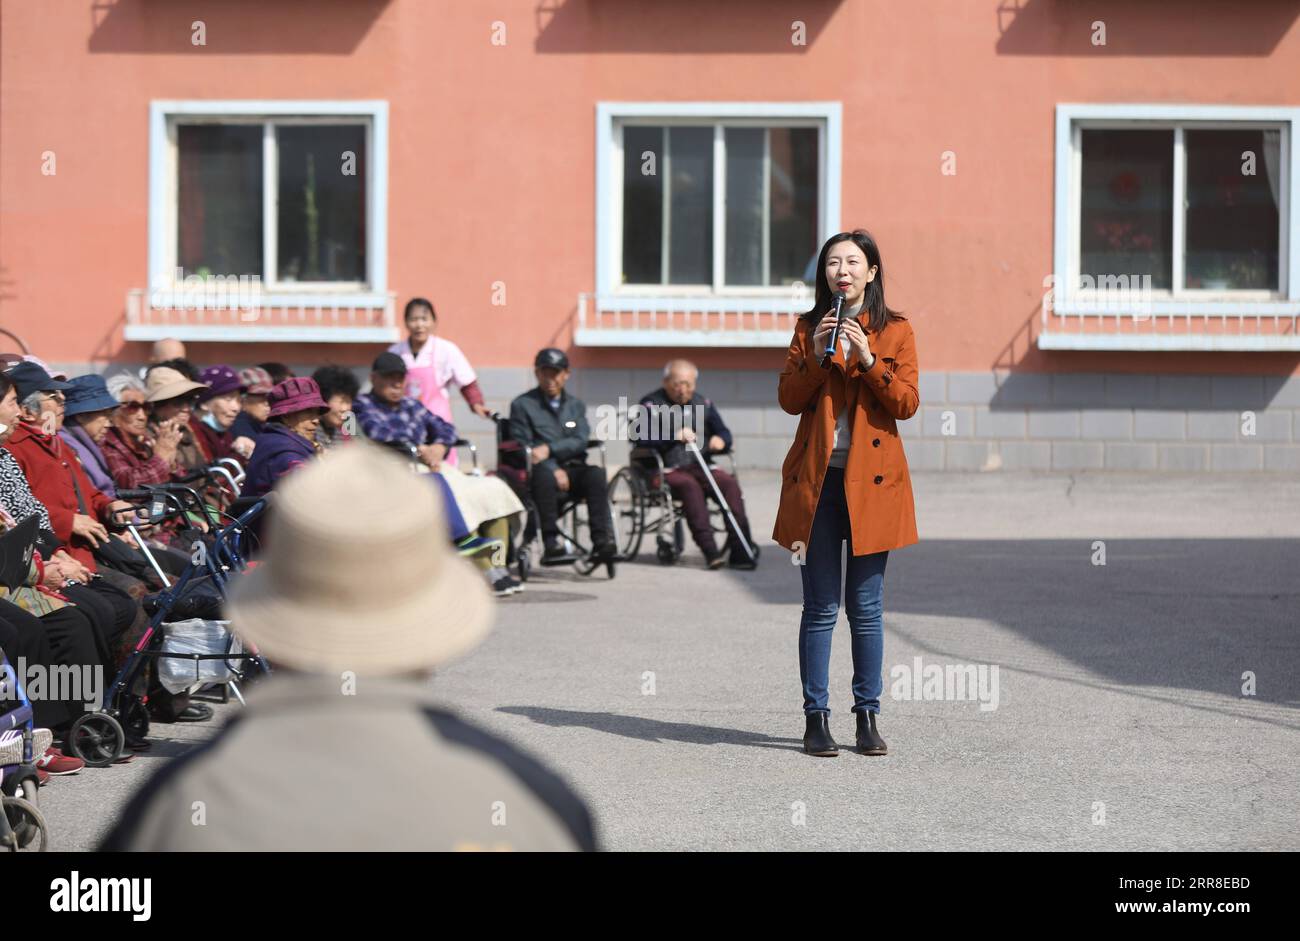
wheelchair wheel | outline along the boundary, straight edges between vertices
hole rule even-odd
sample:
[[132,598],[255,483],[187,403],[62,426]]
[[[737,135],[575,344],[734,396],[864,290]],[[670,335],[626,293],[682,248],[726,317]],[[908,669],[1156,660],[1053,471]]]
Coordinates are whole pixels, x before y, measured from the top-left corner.
[[659,563],[667,565],[671,565],[676,563],[678,556],[671,544],[663,543],[658,543],[656,553]]
[[27,851],[32,852],[45,852],[48,847],[48,826],[42,813],[34,804],[23,798],[5,796],[2,801],[8,832],[4,834],[6,847],[11,852]]
[[125,749],[126,737],[122,727],[114,717],[106,713],[88,713],[78,718],[72,725],[67,735],[67,743],[72,754],[82,759],[89,767],[104,767],[110,765],[120,757]]
[[675,553],[678,558],[682,555],[685,545],[685,524],[683,519],[679,516],[675,521],[673,531],[673,545]]
[[638,554],[644,532],[646,499],[644,485],[628,466],[618,471],[611,482],[608,493],[611,506],[615,538],[620,560],[632,560]]

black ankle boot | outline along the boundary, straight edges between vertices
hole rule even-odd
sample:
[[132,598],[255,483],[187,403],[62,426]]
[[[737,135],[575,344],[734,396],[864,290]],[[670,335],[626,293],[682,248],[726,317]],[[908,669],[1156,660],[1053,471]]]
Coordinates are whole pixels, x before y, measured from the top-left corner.
[[876,713],[868,711],[858,711],[856,715],[856,740],[858,749],[861,754],[879,756],[887,754],[887,744],[878,732],[876,726]]
[[821,757],[833,757],[838,755],[838,747],[830,733],[827,713],[821,712],[814,712],[806,715],[806,730],[804,738],[804,748],[808,754]]

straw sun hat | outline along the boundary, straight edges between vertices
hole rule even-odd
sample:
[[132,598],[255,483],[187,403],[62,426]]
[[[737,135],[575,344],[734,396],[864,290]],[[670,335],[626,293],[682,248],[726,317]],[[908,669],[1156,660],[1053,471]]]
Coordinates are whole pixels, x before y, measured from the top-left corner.
[[278,484],[266,528],[267,550],[259,565],[234,580],[228,607],[233,629],[273,662],[303,672],[390,675],[430,669],[475,647],[490,629],[494,606],[480,573],[452,551],[440,496],[422,475],[412,474],[402,461],[372,443],[360,441],[333,450]]

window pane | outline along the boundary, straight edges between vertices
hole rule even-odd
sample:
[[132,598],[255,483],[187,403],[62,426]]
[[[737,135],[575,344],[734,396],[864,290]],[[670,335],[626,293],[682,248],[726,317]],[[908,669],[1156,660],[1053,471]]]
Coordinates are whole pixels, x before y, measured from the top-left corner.
[[670,127],[667,135],[669,159],[669,284],[712,284],[713,217],[712,212],[714,178],[713,169],[713,145],[714,129],[710,127]]
[[1187,189],[1186,232],[1186,288],[1278,290],[1279,238],[1280,132],[1259,130],[1190,130],[1185,133]]
[[276,128],[279,155],[278,248],[278,278],[282,281],[338,282],[362,282],[366,281],[365,128],[361,125],[283,125]]
[[625,126],[623,130],[624,161],[623,174],[623,283],[658,284],[663,282],[662,236],[663,232],[663,201],[664,127]]
[[1082,130],[1082,172],[1080,254],[1080,274],[1084,286],[1096,286],[1100,278],[1128,275],[1130,288],[1142,285],[1141,276],[1150,274],[1152,289],[1170,289],[1172,278],[1172,214],[1173,130]]
[[262,276],[262,134],[261,125],[178,125],[177,262],[186,275]]
[[773,128],[770,132],[771,169],[770,194],[771,207],[770,260],[769,285],[787,285],[802,280],[810,257],[815,257],[819,251],[818,230],[818,191],[819,187],[818,136],[816,128]]
[[741,128],[729,127],[724,130],[726,151],[726,249],[725,282],[731,285],[761,285],[763,281],[763,207],[765,183],[763,161],[765,130],[761,128]]

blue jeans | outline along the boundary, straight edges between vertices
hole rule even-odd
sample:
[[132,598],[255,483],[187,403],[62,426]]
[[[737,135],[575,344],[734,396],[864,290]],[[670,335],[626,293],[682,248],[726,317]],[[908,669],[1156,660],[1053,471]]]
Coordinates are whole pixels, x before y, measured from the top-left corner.
[[[851,527],[844,487],[844,469],[828,467],[801,569],[803,604],[799,637],[800,673],[803,690],[805,714],[821,711],[829,714],[828,691],[832,636],[838,617],[842,587],[850,629],[853,666],[853,711],[879,712],[883,681],[882,586],[888,551],[859,556],[852,555]],[[841,582],[841,554],[843,541],[850,540],[846,574]]]

